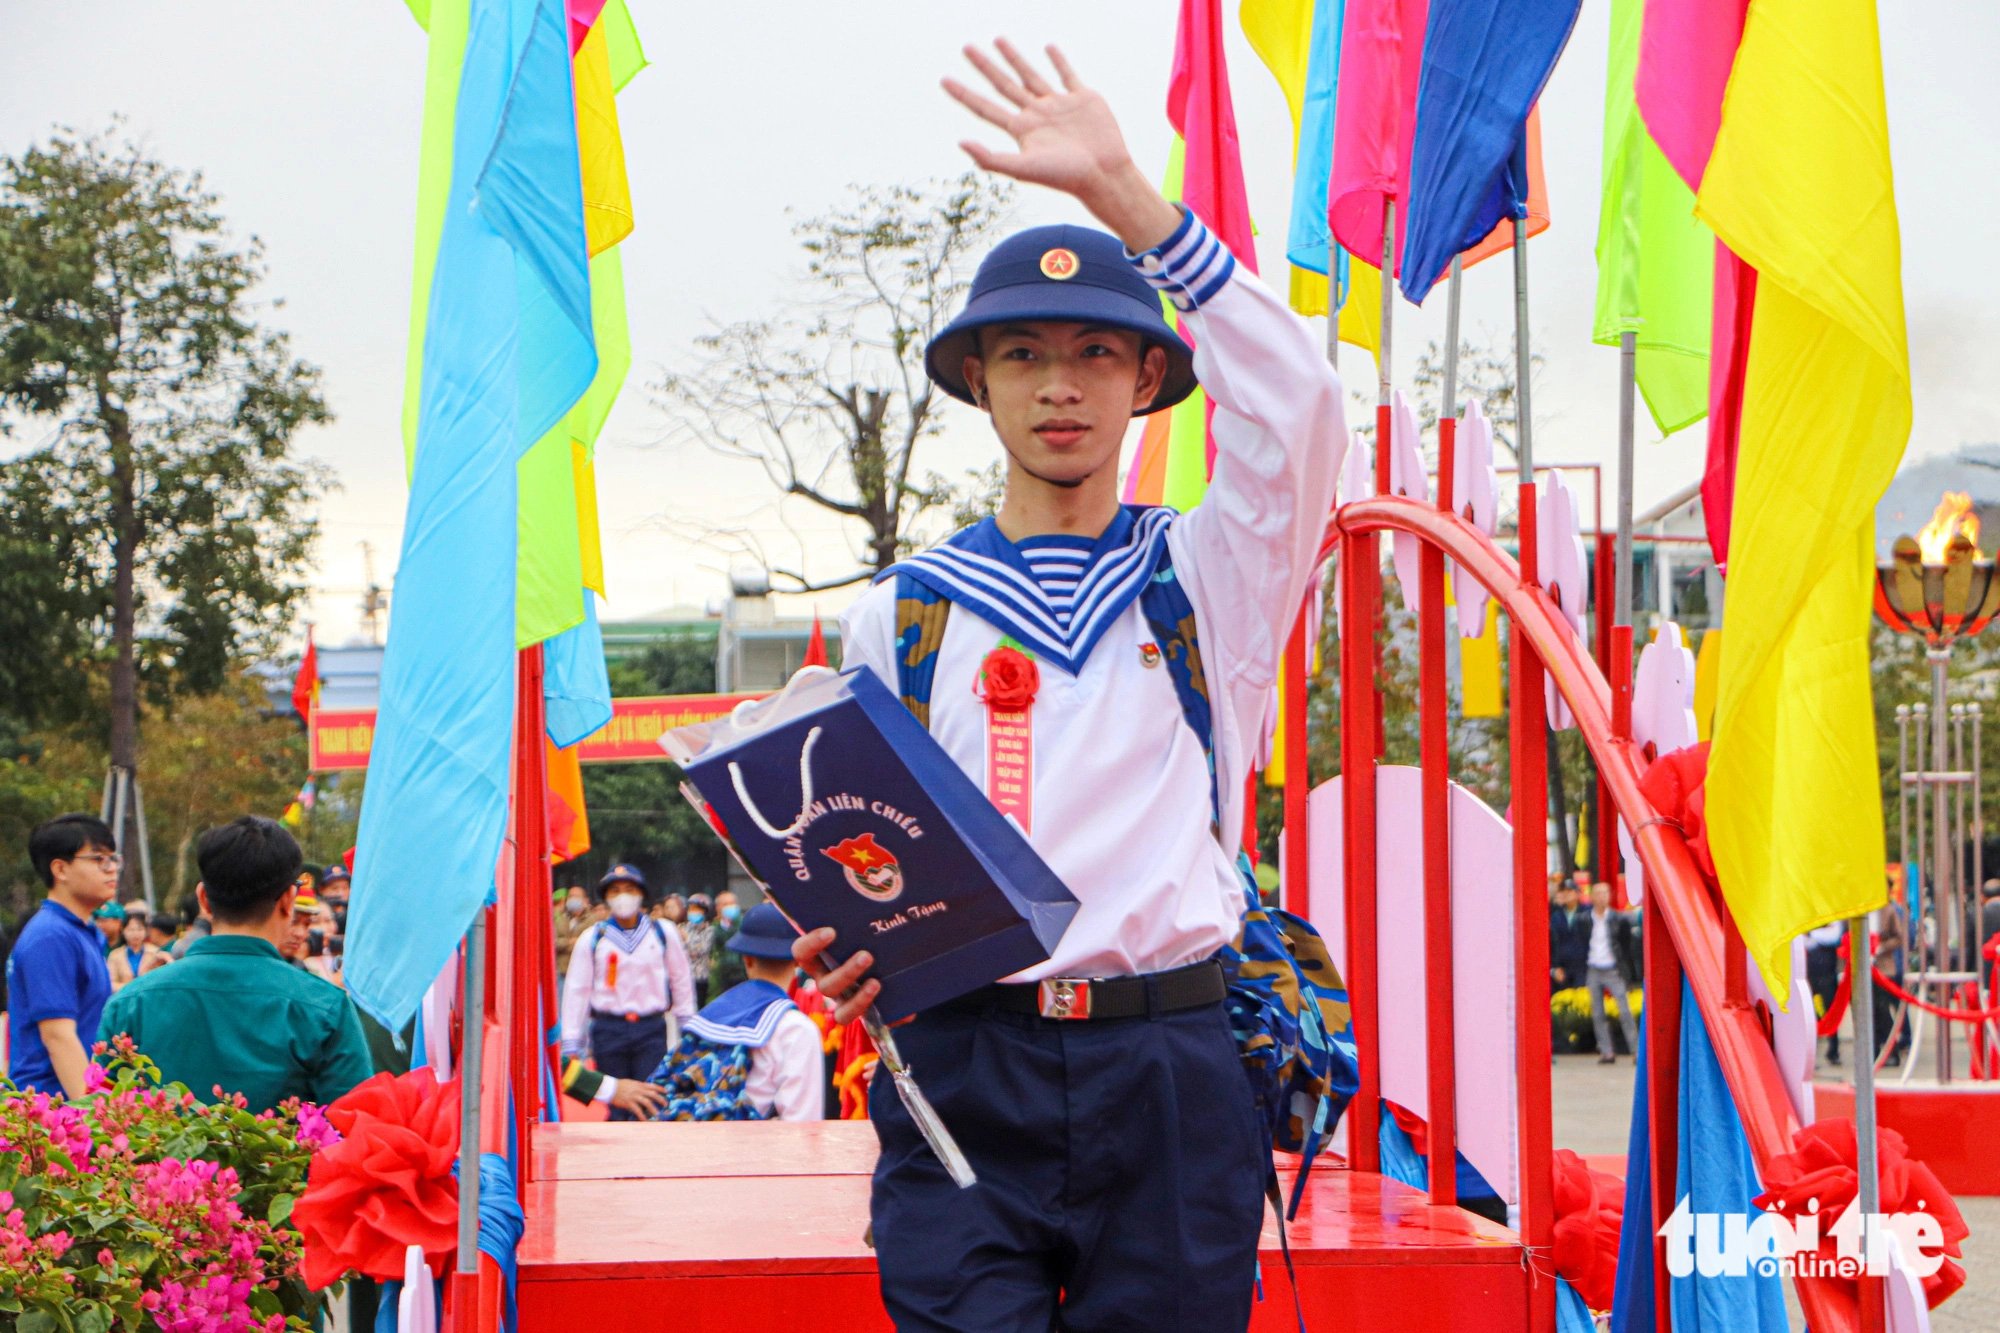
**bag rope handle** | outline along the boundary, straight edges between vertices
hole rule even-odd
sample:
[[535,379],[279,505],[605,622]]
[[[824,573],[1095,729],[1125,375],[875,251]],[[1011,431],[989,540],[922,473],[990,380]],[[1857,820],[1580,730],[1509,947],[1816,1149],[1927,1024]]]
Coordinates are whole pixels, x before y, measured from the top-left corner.
[[747,790],[739,763],[731,760],[728,767],[734,790],[740,802],[760,831],[773,840],[782,841],[801,831],[806,823],[813,803],[813,786],[810,771],[810,757],[822,729],[817,726],[810,729],[802,746],[800,757],[800,778],[802,801],[798,815],[784,828],[773,827],[762,814]]

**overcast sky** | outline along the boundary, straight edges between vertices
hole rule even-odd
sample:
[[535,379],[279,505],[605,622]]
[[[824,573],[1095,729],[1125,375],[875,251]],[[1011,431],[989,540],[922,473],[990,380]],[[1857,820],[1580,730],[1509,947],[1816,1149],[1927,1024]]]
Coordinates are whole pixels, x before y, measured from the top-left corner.
[[[635,369],[600,445],[610,619],[719,597],[727,558],[690,539],[686,516],[728,517],[760,528],[775,563],[805,559],[816,576],[841,572],[858,542],[818,513],[792,509],[787,533],[756,470],[660,442],[666,425],[645,387],[707,325],[777,311],[801,270],[785,210],[820,211],[852,183],[914,182],[963,170],[956,142],[974,127],[936,88],[965,40],[993,37],[996,6],[950,0],[676,5],[630,0],[652,64],[619,99],[639,227],[625,245]],[[399,426],[425,40],[400,1],[84,0],[63,13],[13,0],[0,20],[0,151],[17,153],[58,124],[100,130],[116,112],[160,159],[204,172],[236,230],[266,243],[273,322],[291,331],[297,353],[323,366],[337,422],[300,441],[335,469],[342,489],[326,501],[312,615],[336,643],[355,631],[365,541],[385,581],[394,573],[404,500]],[[2000,311],[1987,269],[2000,249],[1999,9],[1981,0],[1880,0],[1916,394],[1912,456],[2000,438]],[[1532,245],[1532,341],[1547,363],[1534,388],[1538,459],[1608,462],[1615,449],[1616,352],[1589,344],[1608,4],[1590,0],[1542,103],[1552,228]],[[1119,112],[1135,155],[1149,172],[1163,166],[1169,134],[1162,109],[1177,6],[1168,0],[1012,0],[1004,32],[1025,45],[1058,41]],[[1290,124],[1275,82],[1233,30],[1229,64],[1264,269],[1282,283],[1282,244],[1289,197]],[[1636,485],[1641,507],[1699,476],[1701,428],[1658,442],[1643,416]],[[1503,348],[1510,325],[1510,267],[1502,260],[1467,273],[1466,333]],[[948,475],[989,461],[996,446],[969,408],[926,463]],[[1442,328],[1442,289],[1426,310],[1397,306],[1398,379]],[[1017,224],[1080,219],[1070,201],[1038,191],[1023,197]],[[1372,393],[1373,369],[1348,348],[1346,370],[1358,394]],[[831,612],[845,595],[815,599]]]

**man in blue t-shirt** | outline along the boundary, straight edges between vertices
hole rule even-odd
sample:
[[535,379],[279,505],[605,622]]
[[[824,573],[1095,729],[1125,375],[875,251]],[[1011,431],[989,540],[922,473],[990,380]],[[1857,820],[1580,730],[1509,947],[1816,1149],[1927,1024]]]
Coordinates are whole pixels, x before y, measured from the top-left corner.
[[93,911],[116,898],[121,863],[110,828],[96,818],[81,813],[60,816],[35,827],[29,841],[30,858],[50,895],[25,923],[5,966],[9,996],[10,1079],[19,1088],[78,1098],[84,1094],[91,1049],[97,1041],[100,1016],[112,991],[99,933],[90,921]]

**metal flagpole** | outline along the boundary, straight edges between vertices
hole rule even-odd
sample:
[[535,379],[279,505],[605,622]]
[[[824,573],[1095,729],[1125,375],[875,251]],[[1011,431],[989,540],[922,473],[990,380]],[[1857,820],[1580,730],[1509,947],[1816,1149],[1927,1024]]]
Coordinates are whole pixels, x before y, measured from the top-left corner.
[[1390,489],[1387,478],[1388,443],[1387,436],[1387,414],[1391,401],[1391,343],[1394,284],[1394,252],[1393,233],[1396,199],[1389,197],[1384,200],[1383,251],[1381,271],[1381,301],[1378,358],[1378,438],[1376,442],[1379,493],[1387,495]]
[[1517,454],[1520,481],[1525,488],[1535,485],[1532,451],[1530,374],[1531,364],[1529,341],[1528,273],[1526,250],[1527,220],[1524,216],[1515,218],[1513,251],[1515,291],[1517,385]]
[[1329,286],[1326,337],[1326,355],[1329,366],[1338,374],[1339,366],[1339,333],[1338,326],[1342,300],[1337,278],[1333,271],[1338,266],[1330,253],[1328,278]]
[[1462,257],[1454,254],[1449,271],[1447,291],[1445,344],[1442,391],[1443,402],[1440,421],[1455,421],[1459,414],[1457,405],[1462,273]]
[[1636,332],[1628,330],[1621,334],[1620,348],[1618,512],[1615,554],[1615,625],[1631,626],[1633,622],[1633,553],[1632,548],[1636,374]]
[[[1853,1037],[1854,1110],[1857,1139],[1857,1168],[1859,1203],[1864,1220],[1880,1212],[1877,1154],[1877,1112],[1874,1082],[1875,1046],[1873,1030],[1873,1001],[1872,958],[1868,941],[1867,916],[1855,916],[1848,924],[1850,991]],[[1864,1278],[1860,1290],[1863,1301],[1876,1303],[1872,1319],[1865,1303],[1863,1309],[1863,1327],[1881,1327],[1883,1287]],[[1872,1250],[1864,1230],[1864,1254]],[[1872,1220],[1865,1220],[1864,1227],[1872,1229]]]
[[486,910],[482,906],[466,934],[463,975],[462,1044],[459,1081],[460,1089],[459,1215],[455,1297],[460,1301],[457,1328],[470,1328],[470,1306],[463,1303],[474,1296],[480,1263],[479,1234],[480,1121],[483,1057],[486,944]]

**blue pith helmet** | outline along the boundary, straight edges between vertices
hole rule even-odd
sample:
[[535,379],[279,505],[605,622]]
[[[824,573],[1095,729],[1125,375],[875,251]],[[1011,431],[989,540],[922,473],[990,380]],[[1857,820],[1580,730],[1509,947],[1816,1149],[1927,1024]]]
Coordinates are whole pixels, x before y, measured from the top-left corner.
[[1166,351],[1168,366],[1160,389],[1152,402],[1132,414],[1140,416],[1163,410],[1185,399],[1196,388],[1191,349],[1165,320],[1158,295],[1125,258],[1123,246],[1115,237],[1092,228],[1059,224],[1032,228],[1005,239],[988,254],[976,272],[965,309],[928,344],[925,370],[933,382],[953,397],[977,406],[962,370],[965,357],[977,353],[976,329],[994,324],[1045,321],[1096,324],[1130,330]]
[[614,865],[603,875],[598,884],[598,891],[601,899],[615,884],[625,883],[640,890],[649,904],[653,897],[651,888],[638,868],[628,863],[619,863]]
[[726,942],[725,947],[745,955],[776,960],[789,960],[793,958],[791,946],[799,934],[774,904],[768,902],[755,905],[745,913],[737,930]]

